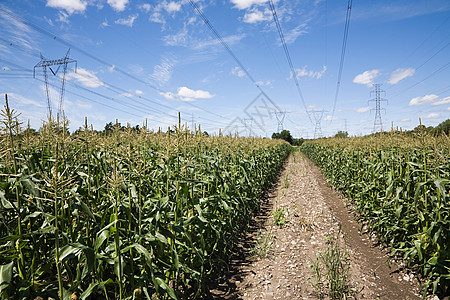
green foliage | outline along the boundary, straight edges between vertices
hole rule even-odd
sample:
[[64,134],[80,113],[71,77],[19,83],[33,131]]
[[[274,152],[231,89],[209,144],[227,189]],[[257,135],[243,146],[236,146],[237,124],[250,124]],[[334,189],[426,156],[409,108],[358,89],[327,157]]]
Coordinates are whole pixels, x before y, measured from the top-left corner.
[[293,138],[289,130],[284,130],[280,133],[273,133],[272,135],[272,139],[280,139],[284,140],[290,144],[293,144]]
[[305,143],[300,149],[319,166],[330,182],[352,201],[361,220],[367,224],[371,231],[376,232],[380,240],[390,246],[393,254],[400,254],[414,265],[426,280],[424,285],[425,291],[431,286],[436,293],[438,287],[445,293],[449,293],[450,283],[450,270],[448,262],[450,261],[450,192],[450,140],[447,136],[433,137],[420,132],[416,137],[395,133],[360,138],[328,139]]
[[273,215],[274,217],[274,221],[275,225],[276,225],[281,228],[282,227],[285,225],[287,220],[285,214],[286,212],[284,208],[278,208],[274,211]]
[[334,137],[337,138],[344,138],[348,137],[348,132],[344,131],[338,131],[338,133],[336,133]]
[[311,268],[313,275],[311,283],[316,290],[321,299],[326,293],[330,299],[347,299],[347,297],[351,292],[349,278],[350,263],[348,259],[349,253],[343,248],[340,236],[340,229],[338,233],[339,234],[326,237],[327,241],[327,246],[325,250],[318,253],[311,265]]
[[154,134],[113,125],[108,127],[109,134],[101,135],[91,131],[87,125],[74,136],[67,135],[65,122],[50,119],[37,136],[22,135],[13,111],[4,112],[0,140],[0,289],[4,299],[60,298],[68,299],[74,294],[80,299],[152,299],[195,299],[202,294],[206,277],[215,269],[222,267],[230,256],[236,237],[259,205],[259,197],[275,178],[291,149],[287,143],[265,139],[221,137],[207,137],[199,131],[193,134],[184,127],[174,127],[171,134]]

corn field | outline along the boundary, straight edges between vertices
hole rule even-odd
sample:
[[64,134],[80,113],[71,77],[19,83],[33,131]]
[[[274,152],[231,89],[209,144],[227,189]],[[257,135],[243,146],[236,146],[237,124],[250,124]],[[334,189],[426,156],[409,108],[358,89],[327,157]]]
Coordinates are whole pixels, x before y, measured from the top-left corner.
[[291,149],[288,143],[266,139],[222,137],[206,137],[200,132],[192,132],[180,124],[167,133],[152,133],[146,130],[116,129],[109,135],[96,134],[88,125],[77,135],[67,134],[67,120],[49,119],[43,126],[38,135],[31,135],[29,130],[24,130],[15,112],[6,105],[2,111],[2,126],[0,156],[0,291],[2,299],[36,299],[36,297],[60,299],[193,299],[201,296],[208,274],[226,265],[237,235],[247,224],[250,216],[259,207],[259,195],[270,186]]
[[323,139],[305,143],[300,149],[318,165],[331,184],[350,200],[362,222],[367,225],[370,231],[376,233],[380,241],[392,249],[392,255],[400,255],[421,274],[425,293],[431,288],[434,294],[439,288],[445,293],[450,292],[450,139],[444,135],[439,138],[428,136],[423,132],[414,137],[408,137],[401,133],[393,132],[388,134],[358,138],[345,138]]

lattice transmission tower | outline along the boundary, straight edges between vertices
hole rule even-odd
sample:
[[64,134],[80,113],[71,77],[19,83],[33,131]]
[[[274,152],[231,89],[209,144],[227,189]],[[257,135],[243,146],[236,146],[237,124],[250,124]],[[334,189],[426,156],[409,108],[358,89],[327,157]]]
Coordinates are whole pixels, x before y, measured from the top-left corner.
[[277,129],[277,133],[279,133],[284,130],[283,125],[286,113],[284,110],[284,112],[280,111],[275,111],[274,113],[277,120],[277,125],[278,123]]
[[312,116],[312,118],[314,122],[315,127],[314,134],[314,139],[323,137],[322,129],[321,127],[321,123],[324,113],[328,111],[323,109],[321,110],[311,110],[309,111]]
[[[33,76],[35,79],[35,72],[36,68],[43,68],[43,73],[46,92],[48,113],[51,117],[52,108],[51,106],[49,84],[48,85],[47,67],[51,71],[52,75],[56,77],[62,65],[63,72],[60,76],[61,83],[60,90],[58,106],[58,113],[61,113],[63,108],[63,102],[65,90],[65,78],[67,70],[67,65],[70,63],[75,63],[75,73],[77,66],[77,61],[73,59],[69,58],[70,47],[64,57],[60,59],[49,60],[45,59],[41,52],[41,61],[34,66],[33,72]],[[54,70],[55,65],[58,67]]]
[[385,110],[386,109],[381,107],[381,103],[382,101],[386,101],[387,103],[387,99],[381,98],[381,96],[382,92],[385,96],[385,91],[381,89],[381,84],[374,84],[374,91],[371,91],[371,96],[374,92],[375,94],[375,98],[370,100],[369,101],[369,102],[374,101],[375,103],[375,108],[374,108],[370,110],[375,110],[375,114],[374,125],[372,133],[378,132],[383,132],[383,129],[381,115],[381,110]]

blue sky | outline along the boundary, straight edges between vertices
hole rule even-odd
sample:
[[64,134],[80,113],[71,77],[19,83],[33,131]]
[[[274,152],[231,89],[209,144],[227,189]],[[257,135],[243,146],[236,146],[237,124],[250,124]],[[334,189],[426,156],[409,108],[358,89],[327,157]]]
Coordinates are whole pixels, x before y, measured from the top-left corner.
[[[446,0],[412,1],[406,0],[353,2],[341,83],[334,113],[333,108],[336,90],[348,1],[305,0],[273,1],[283,32],[303,98],[299,96],[268,2],[264,0],[233,0],[195,1],[242,66],[232,56],[215,37],[188,0],[158,1],[138,0],[3,0],[0,4],[0,94],[7,93],[11,104],[32,127],[39,128],[47,113],[47,99],[42,67],[37,69],[33,80],[33,67],[40,62],[40,52],[46,60],[63,58],[70,46],[69,56],[78,62],[68,64],[63,107],[72,131],[83,125],[85,116],[97,130],[103,129],[105,124],[118,119],[122,124],[141,125],[146,119],[150,128],[156,129],[175,125],[180,111],[183,123],[198,124],[210,133],[239,131],[239,135],[269,136],[279,128],[276,115],[285,112],[283,127],[297,137],[313,138],[317,121],[321,118],[321,130],[326,137],[346,128],[351,136],[372,133],[375,116],[373,98],[374,83],[382,84],[385,111],[381,115],[384,129],[390,129],[392,125],[412,130],[422,118],[422,124],[435,126],[450,117],[450,2]],[[55,75],[47,68],[51,107],[54,112],[58,110],[62,68],[51,67]]]

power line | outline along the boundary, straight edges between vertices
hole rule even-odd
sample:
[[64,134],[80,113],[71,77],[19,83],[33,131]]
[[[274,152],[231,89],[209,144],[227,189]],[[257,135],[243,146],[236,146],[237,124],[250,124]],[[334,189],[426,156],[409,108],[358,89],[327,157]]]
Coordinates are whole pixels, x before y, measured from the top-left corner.
[[[150,83],[125,71],[118,67],[114,64],[109,63],[103,59],[100,58],[86,51],[62,38],[16,15],[7,10],[0,6],[0,10],[9,16],[17,21],[21,22],[26,25],[58,42],[59,42],[69,47],[106,66],[115,68],[113,69],[124,75],[136,81],[148,86],[162,94],[167,92]],[[216,113],[205,109],[197,105],[184,101],[177,95],[172,95],[177,99],[187,104],[217,117],[225,119],[222,115]]]
[[[110,90],[114,92],[128,93],[128,91],[115,85],[102,80],[103,88]],[[134,97],[144,100],[162,107],[172,110],[173,107],[160,103],[156,101],[140,95],[137,95],[130,99],[135,100]],[[152,107],[148,108],[147,107],[143,109],[152,109],[155,112],[170,116],[172,118],[176,119],[178,118],[177,114],[170,114],[158,109]],[[82,73],[78,73],[77,75],[82,77],[91,82],[95,82],[92,78]],[[15,48],[19,50],[24,51],[40,58],[40,55],[31,53],[27,51],[22,47],[15,45]],[[188,105],[192,106],[201,110],[205,111],[203,108],[191,103],[184,101],[180,101],[188,104]],[[83,87],[78,87],[92,93],[102,96],[98,93]],[[14,45],[13,43],[1,38],[0,39],[10,45]],[[206,120],[215,123],[217,123],[216,119],[215,121],[208,118],[203,118]],[[213,113],[218,116],[225,119],[223,116]],[[106,96],[109,100],[111,98]]]
[[269,0],[269,5],[272,11],[273,17],[282,43],[285,54],[286,57],[296,86],[297,87],[297,91],[304,107],[307,114],[311,122],[312,122],[311,117],[305,102],[297,77],[289,52],[285,41],[281,26],[279,22],[278,17],[276,13],[275,7],[272,0]]
[[242,70],[252,82],[269,101],[276,107],[278,111],[282,111],[278,107],[267,95],[261,87],[242,63],[234,53],[226,42],[222,37],[217,31],[202,11],[195,2],[194,0],[189,0],[189,1],[194,9],[196,11],[203,21],[208,27],[215,37],[222,45],[235,61]]
[[332,122],[334,115],[336,107],[339,92],[340,88],[342,74],[343,68],[346,49],[346,45],[347,43],[349,26],[351,13],[352,4],[352,0],[348,0],[347,12],[344,30],[344,34],[343,39],[341,53],[339,69],[335,95],[334,100],[332,114],[332,118],[331,116],[330,122]]
[[418,85],[426,80],[443,71],[449,67],[450,67],[450,62],[449,62],[444,65],[440,67],[440,68],[433,72],[429,75],[418,82],[417,82],[409,87],[393,95],[392,98],[397,96],[408,90],[409,90]]

